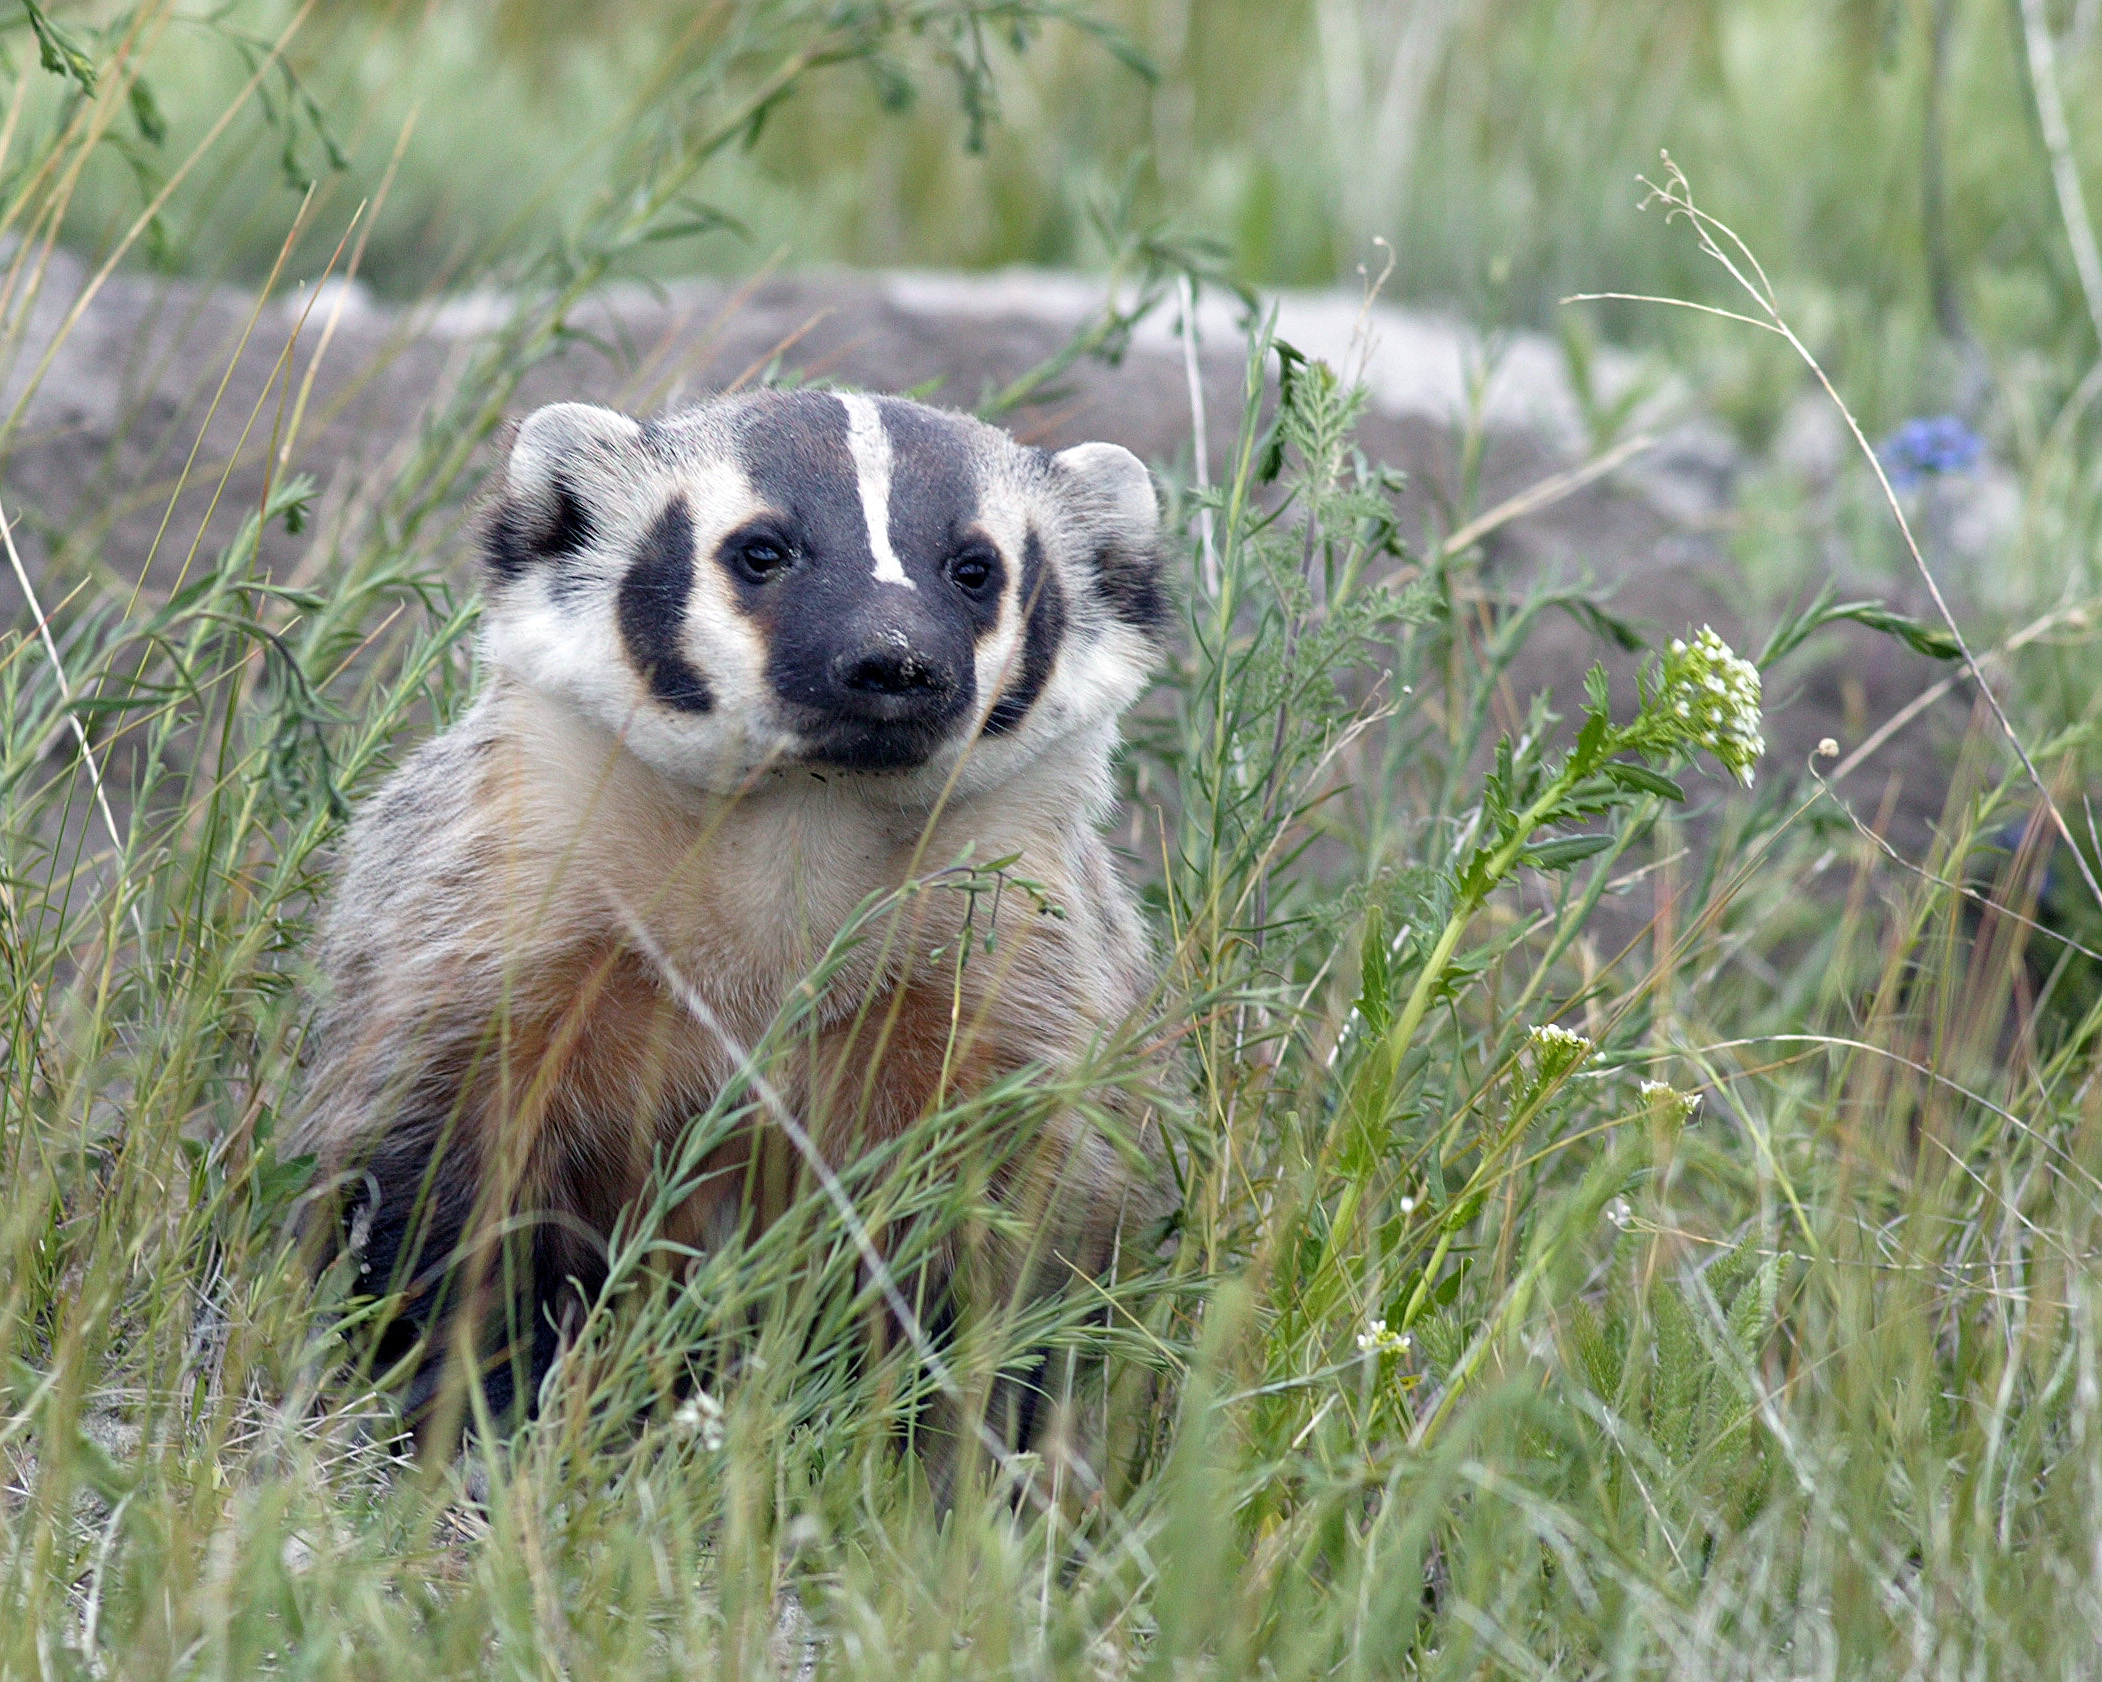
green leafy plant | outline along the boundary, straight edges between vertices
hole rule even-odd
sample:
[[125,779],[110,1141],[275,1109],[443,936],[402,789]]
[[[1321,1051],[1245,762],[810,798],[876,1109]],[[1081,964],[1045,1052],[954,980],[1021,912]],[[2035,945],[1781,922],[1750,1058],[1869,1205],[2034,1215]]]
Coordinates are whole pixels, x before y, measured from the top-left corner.
[[[1453,1675],[2079,1674],[2095,1651],[2097,1134],[2093,1077],[2102,1010],[2060,959],[2079,935],[2026,769],[1974,735],[1927,850],[1907,857],[1827,754],[1822,787],[1762,758],[1763,709],[1820,628],[1842,620],[1985,674],[2066,814],[2095,725],[2090,610],[2055,593],[1999,644],[1827,593],[1784,613],[1751,662],[1696,625],[1578,698],[1517,693],[1526,641],[1559,616],[1612,658],[1641,639],[1581,592],[1520,590],[1487,564],[1465,482],[1427,533],[1363,438],[1361,381],[1253,327],[1237,435],[1216,483],[1170,483],[1181,649],[1133,734],[1120,836],[1147,887],[1162,976],[1149,1007],[1064,1077],[1026,1072],[804,1181],[779,1223],[706,1251],[669,1240],[666,1215],[734,1130],[770,1124],[770,1072],[855,944],[885,940],[918,895],[1029,894],[1004,859],[941,860],[861,909],[721,1098],[662,1158],[533,1423],[419,1465],[385,1394],[387,1294],[339,1271],[315,1282],[283,1241],[310,1167],[279,1154],[311,1001],[304,958],[343,810],[478,681],[446,553],[518,382],[570,339],[593,287],[726,220],[721,169],[834,71],[968,89],[957,122],[992,124],[991,66],[1063,9],[931,0],[915,7],[731,5],[629,89],[611,172],[541,252],[501,246],[462,271],[509,284],[515,313],[469,352],[430,424],[318,496],[304,477],[295,399],[267,494],[166,588],[105,576],[96,511],[21,586],[44,592],[0,648],[0,1675],[434,1675]],[[871,1350],[868,1321],[919,1322],[919,1262],[1001,1218],[984,1178],[1052,1115],[1088,1105],[1108,1135],[1149,1110],[1171,1138],[1181,1199],[1167,1230],[1134,1235],[1114,1275],[1019,1313]],[[91,74],[21,65],[60,105],[13,183],[19,289],[67,215],[66,176],[130,104],[125,37],[64,16]],[[1111,355],[1186,276],[1221,281],[1216,252],[1152,219],[1138,187],[1102,210],[1122,289],[1069,348],[987,407],[1020,417],[1083,355]],[[1036,1457],[976,1439],[944,1510],[905,1445],[940,1415],[965,1421],[1049,1349],[1061,1374],[1057,1439]],[[2029,489],[2039,519],[2071,521],[2095,489],[2062,450]],[[190,113],[155,73],[175,179]],[[308,544],[292,579],[269,570],[266,533]],[[999,962],[966,938],[941,963]],[[256,414],[291,387],[289,353]]]

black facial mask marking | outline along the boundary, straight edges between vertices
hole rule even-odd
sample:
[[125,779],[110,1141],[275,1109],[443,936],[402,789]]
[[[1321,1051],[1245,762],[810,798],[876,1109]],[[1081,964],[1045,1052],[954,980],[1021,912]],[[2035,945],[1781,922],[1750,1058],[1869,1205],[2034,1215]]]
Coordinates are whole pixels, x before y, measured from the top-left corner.
[[693,584],[693,529],[689,509],[682,496],[671,501],[648,530],[618,591],[617,624],[629,659],[644,678],[654,698],[674,711],[708,713],[715,702],[706,680],[684,656],[680,640]]
[[[889,401],[879,404],[891,448],[888,537],[911,586],[878,579],[844,403],[828,394],[794,393],[757,400],[739,424],[738,445],[743,471],[768,512],[726,539],[716,552],[742,611],[757,628],[768,650],[767,675],[817,762],[866,771],[923,765],[976,700],[974,645],[997,622],[999,590],[968,592],[948,580],[943,567],[976,520],[976,493],[964,439],[947,437],[939,421]],[[740,564],[741,547],[755,531],[790,547],[791,564],[762,571]]]
[[1046,563],[1039,534],[1032,528],[1026,538],[1019,601],[1026,616],[1020,673],[989,711],[983,733],[988,736],[1002,736],[1017,728],[1039,696],[1050,675],[1066,630],[1066,607],[1057,576]]
[[985,589],[969,593],[958,591],[943,572],[947,561],[969,542],[998,565],[998,551],[976,530],[979,491],[970,467],[970,443],[960,429],[927,412],[901,404],[886,403],[882,412],[893,450],[889,519],[891,543],[911,577],[933,576],[948,598],[964,603],[974,643],[993,632],[999,623],[1001,588],[996,575]]
[[551,486],[552,509],[539,519],[516,499],[503,503],[490,518],[484,530],[484,554],[491,571],[507,582],[521,577],[537,562],[560,562],[584,550],[597,540],[598,530],[591,513],[564,478],[557,476]]

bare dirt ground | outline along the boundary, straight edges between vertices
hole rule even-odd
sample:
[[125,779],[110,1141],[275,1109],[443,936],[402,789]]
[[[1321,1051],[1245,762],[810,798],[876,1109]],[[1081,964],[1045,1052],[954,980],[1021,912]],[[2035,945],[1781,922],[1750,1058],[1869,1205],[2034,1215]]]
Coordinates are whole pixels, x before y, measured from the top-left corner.
[[[268,383],[307,302],[116,274],[60,338],[85,273],[59,255],[24,323],[1,396],[27,399],[20,439],[0,469],[0,498],[48,608],[89,572],[151,598],[170,589],[193,551],[222,545],[259,501],[286,406]],[[968,408],[1051,355],[1102,301],[1097,282],[1021,271],[987,276],[814,272],[770,278],[743,290],[711,282],[613,293],[578,317],[585,331],[527,376],[515,409],[576,397],[645,412],[674,407],[777,367],[868,389],[931,392],[931,400]],[[1597,450],[1559,346],[1524,335],[1488,347],[1461,323],[1335,294],[1279,297],[1278,335],[1308,354],[1362,366],[1373,400],[1360,436],[1367,453],[1405,471],[1404,516],[1427,540],[1577,467]],[[1756,646],[1771,615],[1755,611],[1726,545],[1743,458],[1689,392],[1655,381],[1619,432],[1656,439],[1618,469],[1495,528],[1483,541],[1482,577],[1491,592],[1542,577],[1595,580],[1614,612],[1658,640],[1705,621],[1738,646]],[[284,469],[316,476],[322,513],[362,488],[418,436],[477,344],[506,317],[504,299],[478,295],[396,312],[353,285],[323,288],[292,357],[294,395],[319,347],[303,429]],[[1187,473],[1193,428],[1185,364],[1172,308],[1143,325],[1119,367],[1078,363],[1048,397],[1009,416],[1019,436],[1050,446],[1103,437]],[[1822,737],[1850,746],[1942,675],[1942,668],[1886,639],[1849,628],[1829,635],[1770,694],[1770,774],[1796,776]],[[1947,739],[1964,714],[1953,702],[1900,733],[1857,780],[1865,797],[1894,778],[1893,837],[1916,844],[1941,806]],[[1633,661],[1559,616],[1540,628],[1510,686],[1514,703],[1549,687],[1573,710],[1585,666],[1605,656],[1624,695]],[[1198,316],[1211,462],[1227,461],[1243,401],[1242,335],[1227,301],[1207,299]],[[1647,377],[1633,358],[1606,350],[1594,361],[1592,388],[1608,398]],[[299,572],[306,541],[272,530],[264,554],[279,579]],[[1471,425],[1481,437],[1478,491],[1462,505],[1459,470]],[[22,623],[20,590],[0,580],[0,614]],[[431,536],[464,579],[464,546]],[[186,489],[170,504],[170,491],[194,451]]]

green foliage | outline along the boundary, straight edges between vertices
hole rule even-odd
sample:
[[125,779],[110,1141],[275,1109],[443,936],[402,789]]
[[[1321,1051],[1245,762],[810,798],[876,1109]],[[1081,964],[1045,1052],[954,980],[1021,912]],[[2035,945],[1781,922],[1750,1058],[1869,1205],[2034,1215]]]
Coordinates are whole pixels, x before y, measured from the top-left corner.
[[[454,598],[443,557],[499,416],[592,288],[728,214],[722,187],[801,110],[865,75],[889,102],[930,67],[963,135],[998,115],[987,71],[1015,32],[1053,50],[1062,7],[927,0],[914,6],[742,4],[660,63],[557,239],[509,251],[517,310],[467,361],[441,415],[341,497],[283,475],[226,546],[158,595],[87,579],[0,644],[0,1675],[755,1675],[1477,1675],[2068,1674],[2088,1668],[2097,1642],[2098,1132],[2095,991],[2059,954],[2096,952],[1996,742],[1970,745],[1933,852],[1904,868],[1868,829],[1812,829],[1779,775],[1740,795],[1759,725],[1760,675],[1691,625],[1617,697],[1600,668],[1579,698],[1513,695],[1513,660],[1550,613],[1573,613],[1606,652],[1633,634],[1580,596],[1487,591],[1472,551],[1412,550],[1394,513],[1398,479],[1359,446],[1353,381],[1255,330],[1239,437],[1219,483],[1177,495],[1181,652],[1128,757],[1130,850],[1146,880],[1164,978],[1152,1008],[1069,1076],[1015,1076],[804,1186],[783,1220],[705,1254],[673,1242],[665,1219],[730,1132],[774,1115],[764,1075],[858,943],[887,939],[918,895],[1033,893],[1004,860],[945,861],[861,910],[715,1106],[694,1120],[614,1237],[612,1276],[526,1427],[420,1466],[395,1432],[374,1335],[400,1303],[338,1273],[314,1281],[283,1240],[311,1173],[276,1144],[297,1097],[316,901],[346,804],[470,692],[472,604]],[[1181,1208],[1096,1288],[961,1332],[936,1361],[862,1337],[938,1238],[1029,1227],[985,1195],[1002,1154],[1075,1105],[1113,1135],[1150,1106],[1173,1141]],[[2072,786],[2094,725],[2092,614],[2049,579],[2050,656],[2009,689],[2044,771]],[[1043,1457],[972,1456],[974,1413],[1046,1349],[1072,1384]],[[1188,270],[1219,280],[1216,250],[1151,221],[1137,190],[1108,198],[1101,229],[1146,308]],[[101,124],[37,134],[14,217],[49,233]],[[1944,654],[1943,630],[1826,595],[1783,617],[1756,664],[1768,669],[1841,617]],[[51,84],[155,144],[118,61],[124,32],[67,24],[93,75]],[[2037,521],[2076,524],[2095,489],[2056,446],[2028,485]],[[990,410],[1041,400],[1075,357],[1116,354],[1135,318],[1119,309]],[[902,1444],[948,1433],[960,1478],[946,1512]],[[279,525],[312,545],[295,584],[266,570],[262,534]],[[1720,14],[1664,8],[1717,55],[1749,53]],[[1539,47],[1519,29],[1474,74]],[[199,121],[169,104],[167,148]],[[970,938],[943,961],[998,961]]]
[[68,32],[58,26],[34,0],[21,0],[24,15],[38,46],[40,66],[47,72],[71,78],[85,94],[92,95],[95,90],[95,69],[93,61]]

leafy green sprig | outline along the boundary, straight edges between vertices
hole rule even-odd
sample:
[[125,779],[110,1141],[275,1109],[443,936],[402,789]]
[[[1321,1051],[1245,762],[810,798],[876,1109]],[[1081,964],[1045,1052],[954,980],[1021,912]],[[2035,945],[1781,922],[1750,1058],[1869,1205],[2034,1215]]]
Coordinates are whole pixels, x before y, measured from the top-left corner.
[[1520,867],[1564,869],[1611,847],[1613,835],[1596,831],[1537,840],[1543,831],[1595,820],[1648,798],[1684,801],[1684,790],[1660,768],[1677,758],[1708,752],[1729,773],[1748,785],[1763,749],[1760,672],[1705,625],[1691,640],[1674,639],[1658,664],[1638,675],[1640,707],[1632,721],[1612,724],[1606,670],[1596,663],[1586,676],[1587,713],[1573,749],[1558,767],[1503,740],[1472,827],[1477,838],[1454,878],[1451,909],[1387,1035],[1385,1070],[1388,1092],[1472,920],[1498,886]]

